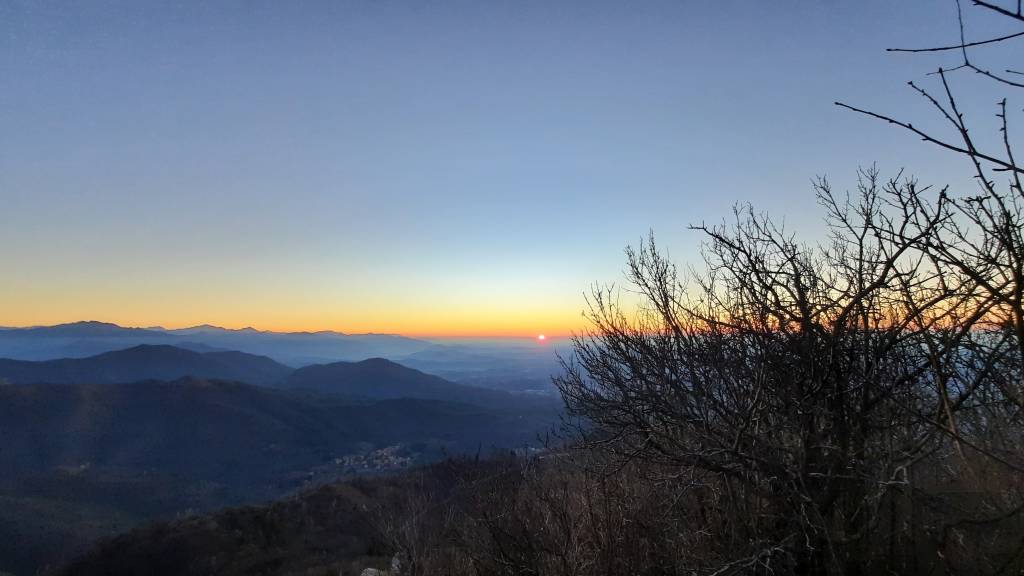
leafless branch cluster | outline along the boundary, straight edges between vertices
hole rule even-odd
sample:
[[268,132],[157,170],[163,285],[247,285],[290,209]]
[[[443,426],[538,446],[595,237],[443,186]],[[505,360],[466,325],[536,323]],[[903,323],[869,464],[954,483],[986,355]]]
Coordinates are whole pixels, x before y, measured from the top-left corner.
[[[704,269],[683,279],[651,240],[628,253],[630,282],[639,290],[640,311],[620,305],[607,289],[594,292],[591,310],[592,331],[576,338],[576,354],[557,383],[570,409],[591,425],[582,429],[581,442],[626,462],[639,461],[678,476],[698,476],[718,493],[711,515],[734,522],[720,534],[743,559],[769,551],[790,570],[803,573],[848,573],[881,566],[905,571],[903,552],[924,531],[935,547],[944,525],[940,514],[926,522],[922,505],[938,506],[939,496],[923,487],[928,482],[963,482],[983,474],[1005,476],[1018,485],[1024,462],[1021,446],[1021,373],[1019,276],[1013,277],[1002,242],[943,191],[933,195],[909,179],[882,182],[874,169],[863,172],[856,195],[838,196],[826,180],[816,186],[831,234],[828,243],[806,246],[763,215],[741,206],[730,225],[695,227],[706,236]],[[1022,494],[1015,490],[986,495],[972,515],[948,517],[975,523],[1006,514],[1002,503],[1019,508]],[[900,552],[890,557],[881,539]]]
[[[664,476],[697,477],[715,493],[708,516],[730,519],[715,534],[736,555],[707,572],[869,573],[884,569],[899,572],[936,569],[995,573],[1021,570],[1024,443],[1024,191],[1013,145],[1006,97],[997,103],[1002,149],[982,151],[971,131],[951,83],[952,72],[972,69],[1005,90],[1024,86],[979,66],[970,56],[973,47],[1017,41],[1024,32],[967,42],[958,2],[959,44],[904,52],[959,50],[962,65],[938,71],[939,96],[912,82],[911,86],[953,129],[957,139],[946,140],[901,120],[844,104],[839,105],[907,129],[929,142],[965,157],[979,184],[979,193],[965,196],[921,186],[913,178],[882,179],[876,169],[862,170],[855,194],[838,194],[825,179],[814,186],[830,235],[828,241],[809,246],[750,206],[738,207],[730,224],[694,226],[705,237],[704,266],[681,274],[651,239],[627,253],[628,275],[640,305],[620,304],[618,292],[597,288],[590,298],[591,330],[575,339],[575,356],[565,362],[566,375],[556,381],[571,411],[585,420],[580,441],[620,462],[640,462]],[[977,7],[1023,23],[1020,10],[976,0]],[[771,568],[755,560],[769,556],[775,561]]]

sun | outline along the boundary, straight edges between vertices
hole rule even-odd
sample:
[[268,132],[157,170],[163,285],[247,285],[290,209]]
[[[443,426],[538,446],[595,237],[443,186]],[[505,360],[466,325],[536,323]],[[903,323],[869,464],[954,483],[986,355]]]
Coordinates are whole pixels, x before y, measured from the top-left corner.
[[540,334],[537,336],[537,340],[540,341],[544,341],[546,340],[546,336],[544,334]]

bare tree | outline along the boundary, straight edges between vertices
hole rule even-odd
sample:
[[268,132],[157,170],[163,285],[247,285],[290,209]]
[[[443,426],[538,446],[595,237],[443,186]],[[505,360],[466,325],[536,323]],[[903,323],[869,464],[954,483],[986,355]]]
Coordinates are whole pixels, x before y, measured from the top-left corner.
[[[883,120],[911,131],[926,141],[965,157],[978,184],[977,193],[962,195],[945,203],[947,211],[938,233],[914,240],[915,247],[928,255],[943,272],[963,276],[974,291],[979,309],[984,312],[974,322],[989,329],[990,337],[976,343],[993,361],[1010,362],[1010,370],[1017,378],[1001,382],[1002,393],[1019,407],[1024,400],[1020,366],[1024,359],[1024,315],[1021,311],[1024,298],[1024,192],[1021,182],[1023,168],[1015,157],[1007,94],[999,91],[1015,91],[1024,87],[1024,76],[1019,69],[1008,68],[993,74],[991,67],[977,64],[972,51],[981,46],[1006,46],[1024,41],[1024,30],[992,38],[970,41],[966,38],[965,18],[960,0],[956,0],[959,43],[947,46],[914,49],[896,48],[889,51],[913,54],[927,52],[951,52],[957,55],[959,63],[949,68],[940,68],[931,75],[939,79],[939,90],[929,90],[913,82],[908,83],[950,127],[955,137],[948,139],[927,133],[907,122],[838,102],[839,106]],[[997,101],[995,114],[999,121],[999,150],[982,150],[970,130],[966,111],[958,101],[952,85],[953,74],[971,70],[990,82]],[[991,14],[1024,28],[1020,1],[1014,5],[972,0],[977,10]],[[926,216],[930,209],[928,204],[907,198],[911,210]]]
[[[1000,89],[1018,89],[1012,68],[997,74],[970,59],[970,49],[1024,38],[1024,32],[969,42],[964,37],[964,17],[957,2],[961,39],[957,45],[904,52],[957,51],[963,63],[936,72],[941,98],[912,82],[911,87],[952,126],[959,140],[947,140],[895,118],[839,103],[844,107],[895,124],[940,147],[965,156],[979,183],[979,194],[957,195],[900,177],[883,182],[875,169],[863,171],[854,196],[837,194],[825,179],[815,186],[831,236],[827,242],[809,246],[749,206],[738,207],[730,224],[693,227],[704,235],[704,267],[681,274],[651,240],[627,252],[628,276],[639,307],[621,306],[618,293],[599,287],[590,298],[591,329],[575,339],[575,352],[557,383],[571,412],[585,419],[580,442],[625,462],[640,462],[679,476],[701,475],[718,493],[712,514],[732,520],[714,525],[736,556],[707,572],[791,570],[798,573],[848,573],[964,566],[973,551],[973,568],[980,571],[1020,570],[1021,484],[1021,423],[1024,394],[1024,202],[1005,98],[998,105],[1002,150],[982,150],[972,135],[950,83],[951,72],[974,71]],[[978,8],[1024,23],[1019,10],[975,1]],[[937,551],[921,560],[922,545]],[[986,526],[972,534],[965,526]]]

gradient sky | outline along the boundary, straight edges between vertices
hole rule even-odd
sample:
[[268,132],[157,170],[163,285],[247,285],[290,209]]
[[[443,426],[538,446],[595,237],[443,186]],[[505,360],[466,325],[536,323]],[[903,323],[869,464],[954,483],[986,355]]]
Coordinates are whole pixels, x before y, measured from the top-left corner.
[[680,263],[694,259],[699,238],[685,224],[722,219],[736,201],[750,201],[812,235],[818,232],[810,181],[826,174],[841,188],[853,185],[856,167],[876,162],[887,175],[905,167],[929,183],[968,185],[960,162],[902,133],[832,106],[836,99],[926,122],[928,116],[904,83],[951,59],[886,55],[884,47],[955,42],[955,4],[951,1],[634,2],[564,1],[185,2],[93,1],[59,3],[7,0],[0,10],[0,325],[28,325],[92,319],[142,326],[211,323],[232,327],[392,332],[420,335],[496,335],[561,334],[581,326],[582,293],[591,283],[620,281],[624,248],[652,230]]

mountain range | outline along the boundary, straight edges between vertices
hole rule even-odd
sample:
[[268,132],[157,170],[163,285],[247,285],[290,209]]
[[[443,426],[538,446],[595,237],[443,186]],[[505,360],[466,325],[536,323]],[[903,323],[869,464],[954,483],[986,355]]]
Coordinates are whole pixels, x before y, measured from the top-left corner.
[[85,383],[123,383],[144,380],[172,380],[188,376],[242,381],[254,384],[267,385],[279,383],[294,370],[269,358],[235,351],[199,352],[167,345],[139,345],[128,349],[103,353],[92,357],[37,361],[0,359],[0,379],[19,384],[34,383],[62,384]]
[[266,357],[235,351],[202,352],[166,345],[140,345],[127,349],[104,353],[89,357],[39,361],[0,359],[0,382],[15,384],[110,384],[146,381],[168,381],[187,377],[226,380],[299,391],[307,391],[371,400],[410,398],[468,403],[484,406],[501,407],[508,404],[535,401],[533,397],[514,394],[504,391],[455,383],[382,358],[372,358],[356,362],[335,362],[294,369]]
[[[28,328],[0,328],[0,358],[29,361],[85,358],[144,345],[169,346],[200,352],[236,351],[268,358],[294,368],[342,361],[351,362],[374,358],[384,358],[464,385],[554,395],[549,376],[561,369],[556,353],[569,356],[571,351],[550,340],[540,343],[527,339],[467,340],[430,341],[386,334],[346,334],[330,331],[308,332],[277,332],[257,330],[253,328],[229,329],[208,325],[179,329],[166,329],[162,327],[129,328],[101,322],[88,321]],[[211,372],[208,377],[222,377]]]
[[199,351],[230,350],[271,357],[276,361],[294,366],[345,360],[349,361],[377,357],[396,358],[424,350],[432,346],[430,342],[389,334],[347,334],[329,331],[313,332],[283,332],[261,331],[249,328],[235,330],[206,325],[183,329],[145,328],[130,328],[102,322],[85,321],[53,326],[0,329],[0,357],[23,360],[49,360],[63,358],[80,358],[141,345],[167,345]]
[[[34,573],[47,563],[64,561],[99,539],[154,520],[171,518],[186,511],[204,511],[279,497],[294,490],[358,473],[380,473],[435,460],[444,455],[525,446],[557,422],[559,406],[555,398],[461,385],[381,358],[307,366],[296,370],[265,356],[233,351],[199,351],[162,344],[144,344],[88,357],[36,361],[0,359],[0,526],[0,572]],[[105,327],[68,326],[66,332],[97,329],[120,341],[120,329]]]

